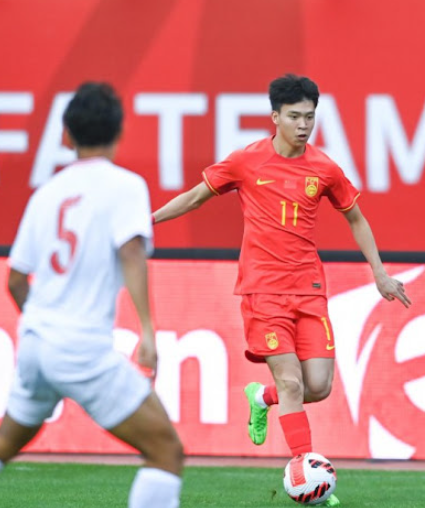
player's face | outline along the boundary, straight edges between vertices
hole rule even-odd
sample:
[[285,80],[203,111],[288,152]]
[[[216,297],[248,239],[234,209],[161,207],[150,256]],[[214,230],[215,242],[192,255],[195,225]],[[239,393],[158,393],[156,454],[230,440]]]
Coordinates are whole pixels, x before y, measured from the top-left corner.
[[295,149],[304,147],[310,137],[315,121],[315,107],[313,101],[309,100],[305,100],[294,104],[286,104],[281,107],[280,112],[273,111],[272,116],[273,121],[277,127],[277,134],[282,141],[290,147]]

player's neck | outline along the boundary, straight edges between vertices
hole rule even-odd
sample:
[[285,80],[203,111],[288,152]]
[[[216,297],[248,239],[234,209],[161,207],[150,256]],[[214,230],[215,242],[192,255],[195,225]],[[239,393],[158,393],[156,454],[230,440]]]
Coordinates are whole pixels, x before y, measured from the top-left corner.
[[77,148],[77,155],[78,159],[99,158],[99,157],[108,159],[112,161],[115,156],[116,146],[108,146],[106,147],[81,147]]
[[290,144],[280,136],[276,134],[272,141],[274,149],[277,153],[283,157],[288,158],[294,158],[302,156],[305,152],[306,148],[306,144],[305,143],[294,146],[295,145]]

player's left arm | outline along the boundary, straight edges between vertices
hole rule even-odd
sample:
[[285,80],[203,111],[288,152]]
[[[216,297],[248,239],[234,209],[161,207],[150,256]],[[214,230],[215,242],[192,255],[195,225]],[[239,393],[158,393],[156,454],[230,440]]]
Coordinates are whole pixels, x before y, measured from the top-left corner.
[[28,275],[12,268],[11,267],[8,279],[8,289],[13,299],[16,303],[21,312],[28,295],[29,289],[29,284]]
[[372,269],[377,287],[381,295],[386,299],[390,301],[397,299],[406,307],[410,306],[411,302],[406,293],[402,282],[390,277],[385,270],[381,260],[379,254],[372,231],[368,222],[361,212],[357,203],[354,207],[343,213],[349,224],[353,235],[359,247]]
[[149,302],[147,258],[143,240],[141,236],[136,236],[125,243],[119,248],[118,253],[119,258],[122,269],[125,284],[134,304],[137,313],[143,330],[143,340],[139,347],[138,354],[138,362],[151,376],[155,374],[157,366],[157,352],[155,340],[155,333],[153,325]]

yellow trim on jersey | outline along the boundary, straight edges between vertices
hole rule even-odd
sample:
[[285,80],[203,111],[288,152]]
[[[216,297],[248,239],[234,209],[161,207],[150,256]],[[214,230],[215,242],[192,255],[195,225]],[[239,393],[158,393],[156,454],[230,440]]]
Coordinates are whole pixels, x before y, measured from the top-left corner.
[[219,193],[210,183],[204,170],[202,173],[205,182],[209,188],[215,195],[219,195]]
[[343,212],[349,211],[349,210],[353,208],[356,203],[356,202],[360,195],[360,193],[358,193],[355,197],[352,203],[349,207],[341,209],[337,209],[338,211]]

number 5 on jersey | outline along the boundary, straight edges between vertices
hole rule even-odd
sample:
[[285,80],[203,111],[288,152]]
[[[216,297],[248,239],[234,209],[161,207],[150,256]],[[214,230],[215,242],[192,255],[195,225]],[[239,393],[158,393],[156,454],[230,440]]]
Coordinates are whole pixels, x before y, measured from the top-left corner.
[[62,202],[59,208],[58,222],[57,235],[59,239],[69,245],[69,255],[66,263],[62,263],[59,258],[59,253],[55,252],[51,255],[50,260],[52,268],[55,272],[61,275],[67,272],[71,265],[77,249],[78,242],[78,238],[75,232],[65,228],[64,224],[66,212],[80,201],[81,196],[76,196],[78,197],[69,198]]

